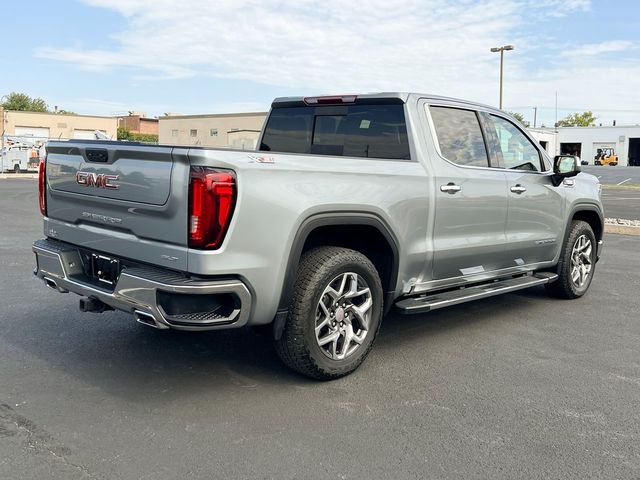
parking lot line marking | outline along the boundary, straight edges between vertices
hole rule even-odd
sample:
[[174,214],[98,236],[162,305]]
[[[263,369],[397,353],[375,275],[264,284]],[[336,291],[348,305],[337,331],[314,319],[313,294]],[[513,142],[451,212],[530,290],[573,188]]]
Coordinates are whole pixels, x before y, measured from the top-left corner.
[[627,178],[627,179],[622,181],[617,184],[617,185],[621,185],[630,180],[631,180],[631,178]]

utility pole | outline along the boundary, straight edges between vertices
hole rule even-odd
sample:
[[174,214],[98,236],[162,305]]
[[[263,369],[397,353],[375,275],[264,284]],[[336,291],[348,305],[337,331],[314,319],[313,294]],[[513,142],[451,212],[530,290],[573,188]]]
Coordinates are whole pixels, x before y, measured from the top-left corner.
[[503,107],[503,74],[504,66],[503,68],[504,60],[504,50],[514,50],[515,47],[512,45],[506,45],[504,46],[491,48],[490,51],[494,53],[500,52],[500,68],[499,91],[499,108],[502,109]]
[[534,109],[534,128],[536,128],[537,120],[537,106],[535,106]]

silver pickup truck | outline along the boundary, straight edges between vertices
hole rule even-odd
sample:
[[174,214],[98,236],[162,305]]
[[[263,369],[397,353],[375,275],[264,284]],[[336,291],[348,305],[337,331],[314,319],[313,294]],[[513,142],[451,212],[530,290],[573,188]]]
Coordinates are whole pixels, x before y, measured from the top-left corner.
[[327,380],[355,371],[371,349],[383,317],[392,307],[404,314],[414,314],[542,284],[552,296],[571,299],[584,295],[591,283],[602,246],[603,214],[598,179],[581,171],[576,158],[560,156],[552,159],[517,121],[500,110],[466,101],[409,93],[386,93],[352,96],[284,98],[274,100],[256,151],[247,151],[95,141],[51,142],[40,168],[40,201],[46,239],[35,241],[36,275],[55,291],[81,294],[80,309],[91,313],[115,309],[131,313],[138,322],[160,329],[203,330],[270,325],[279,356],[287,365],[307,376]]

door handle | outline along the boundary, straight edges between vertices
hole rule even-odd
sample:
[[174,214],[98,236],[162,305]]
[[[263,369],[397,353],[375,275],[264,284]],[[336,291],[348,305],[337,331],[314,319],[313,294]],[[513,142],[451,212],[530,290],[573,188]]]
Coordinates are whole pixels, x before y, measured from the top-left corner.
[[460,191],[461,191],[461,186],[457,185],[453,182],[449,182],[448,184],[440,186],[440,190],[443,192],[449,193],[450,194],[454,194]]
[[519,194],[526,192],[526,188],[523,186],[519,184],[516,185],[511,187],[510,190],[511,192]]

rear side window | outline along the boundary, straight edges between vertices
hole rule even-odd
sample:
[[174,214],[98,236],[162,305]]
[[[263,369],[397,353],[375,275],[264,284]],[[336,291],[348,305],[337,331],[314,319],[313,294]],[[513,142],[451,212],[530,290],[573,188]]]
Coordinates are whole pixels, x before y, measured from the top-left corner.
[[310,114],[308,107],[294,107],[290,108],[273,109],[269,117],[260,149],[260,150],[281,152],[300,153],[310,153],[310,146],[313,118]]
[[269,151],[389,159],[409,159],[410,155],[403,104],[385,105],[315,106],[274,108],[268,119],[260,150]]
[[450,161],[459,165],[470,166],[488,167],[489,163],[485,143],[477,116],[474,111],[447,107],[431,106],[430,111],[442,155]]

